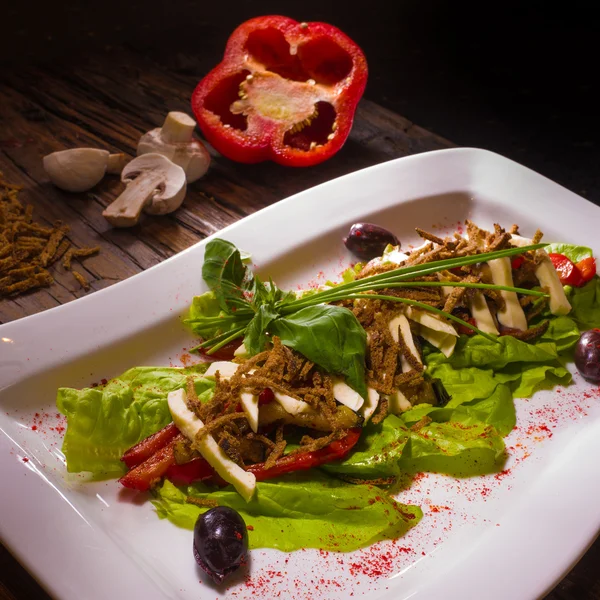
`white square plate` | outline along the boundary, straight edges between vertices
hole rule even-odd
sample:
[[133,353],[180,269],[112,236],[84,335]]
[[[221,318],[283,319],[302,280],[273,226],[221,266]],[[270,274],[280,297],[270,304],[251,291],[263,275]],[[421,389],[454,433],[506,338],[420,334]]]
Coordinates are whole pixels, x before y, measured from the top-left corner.
[[[249,575],[237,577],[228,590],[218,590],[201,579],[193,559],[191,534],[157,518],[149,502],[135,503],[114,481],[89,483],[65,473],[54,401],[58,386],[82,387],[140,365],[180,364],[193,340],[179,322],[193,295],[203,292],[201,270],[205,241],[134,277],[77,301],[0,327],[0,534],[4,543],[53,596],[65,600],[120,598],[312,598],[459,598],[516,599],[542,596],[569,570],[600,530],[600,479],[596,470],[600,449],[600,390],[576,377],[572,387],[537,393],[530,401],[517,401],[518,427],[506,439],[511,455],[504,474],[466,480],[430,475],[416,479],[398,499],[423,506],[424,518],[405,538],[351,554],[321,553],[312,549],[287,555],[277,551],[253,551]],[[370,220],[393,230],[406,245],[415,240],[414,227],[435,227],[451,232],[467,217],[484,226],[518,223],[526,236],[541,228],[547,241],[567,241],[589,246],[600,256],[598,237],[599,208],[536,173],[491,152],[473,149],[450,149],[403,158],[354,173],[290,197],[217,233],[252,254],[258,269],[285,288],[339,274],[352,259],[341,242],[351,223]]]

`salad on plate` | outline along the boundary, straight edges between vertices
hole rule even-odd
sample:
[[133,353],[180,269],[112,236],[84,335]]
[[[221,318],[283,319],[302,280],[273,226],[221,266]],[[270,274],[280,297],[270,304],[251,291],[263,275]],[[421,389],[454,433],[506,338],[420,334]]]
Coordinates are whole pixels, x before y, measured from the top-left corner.
[[190,367],[135,367],[99,387],[58,390],[57,405],[68,421],[63,446],[68,472],[89,472],[98,477],[118,477],[122,487],[149,493],[157,515],[194,532],[194,553],[199,564],[218,583],[246,561],[246,546],[291,551],[306,547],[349,552],[385,539],[396,539],[418,524],[422,514],[418,506],[401,504],[395,498],[401,474],[431,471],[465,478],[500,471],[507,455],[503,438],[515,427],[514,398],[528,398],[539,389],[568,384],[572,377],[565,364],[573,358],[585,379],[600,382],[600,284],[591,250],[577,245],[543,243],[541,231],[525,238],[515,224],[508,230],[496,224],[490,232],[467,220],[464,232],[442,237],[417,228],[423,244],[406,250],[392,233],[372,224],[355,224],[343,242],[361,260],[343,273],[341,280],[300,291],[285,291],[251,272],[249,256],[229,242],[218,238],[206,244],[202,276],[209,290],[193,299],[185,323],[201,341],[195,349],[204,360]]

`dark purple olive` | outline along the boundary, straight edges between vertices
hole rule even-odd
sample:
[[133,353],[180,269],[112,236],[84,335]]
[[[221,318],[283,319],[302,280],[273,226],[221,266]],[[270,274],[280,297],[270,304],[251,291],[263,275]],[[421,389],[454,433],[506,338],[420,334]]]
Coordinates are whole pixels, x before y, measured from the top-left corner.
[[595,328],[584,332],[580,337],[575,349],[575,363],[577,368],[583,377],[594,383],[600,383],[600,329]]
[[388,244],[395,246],[400,246],[400,242],[394,234],[387,230],[374,224],[368,223],[356,223],[351,226],[348,236],[343,240],[347,249],[362,260],[369,260],[382,255],[384,250]]
[[245,522],[238,512],[228,507],[220,506],[211,509],[200,515],[195,523],[193,548],[195,558],[199,566],[218,584],[222,583],[226,576],[234,572],[247,561],[248,543],[248,536]]

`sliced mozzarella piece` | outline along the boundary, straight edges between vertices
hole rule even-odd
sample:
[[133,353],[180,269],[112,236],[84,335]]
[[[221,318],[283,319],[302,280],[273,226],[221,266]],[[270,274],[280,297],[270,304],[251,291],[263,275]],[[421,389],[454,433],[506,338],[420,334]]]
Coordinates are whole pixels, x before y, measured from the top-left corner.
[[239,357],[246,357],[248,354],[247,350],[244,343],[243,343],[239,345],[234,352],[234,356]]
[[473,296],[468,302],[469,308],[473,317],[475,320],[477,328],[486,333],[495,335],[499,335],[498,331],[484,295],[481,291],[476,291]]
[[309,404],[301,400],[299,400],[280,392],[274,391],[275,400],[280,404],[285,411],[292,415],[297,415],[303,413],[307,413],[313,411]]
[[365,425],[370,419],[376,410],[379,403],[379,393],[375,390],[369,386],[367,398],[362,407],[361,413],[364,419]]
[[419,333],[423,338],[441,351],[446,357],[450,357],[453,353],[458,338],[458,334],[454,335],[449,334],[442,331],[437,331],[420,325]]
[[[557,272],[552,263],[549,259],[544,258],[536,269],[535,274],[539,281],[541,286],[547,290],[550,296],[549,308],[552,314],[557,315],[566,315],[571,311],[572,307],[568,300]],[[520,247],[532,244],[533,240],[512,234],[510,243],[514,246]]]
[[388,397],[388,411],[392,414],[399,414],[408,410],[409,410],[413,407],[410,402],[400,390],[398,390],[389,396]]
[[[526,317],[515,292],[502,291],[500,292],[505,304],[501,310],[498,310],[497,317],[500,323],[507,327],[523,331],[528,328]],[[505,257],[488,261],[491,273],[493,283],[497,285],[510,286],[514,286],[512,276],[511,258]]]
[[185,390],[180,389],[168,393],[168,405],[175,424],[182,433],[192,441],[193,445],[223,479],[234,486],[237,491],[246,501],[250,501],[256,488],[256,479],[254,475],[244,470],[227,456],[210,434],[203,436],[200,440],[196,440],[196,436],[205,425],[187,406],[186,402],[187,398]]
[[452,325],[435,317],[426,311],[408,307],[406,310],[407,317],[419,324],[419,333],[423,338],[436,347],[441,350],[444,355],[448,357],[452,355],[459,335]]
[[446,334],[457,336],[457,332],[451,324],[438,318],[431,313],[425,310],[422,310],[411,307],[407,307],[406,312],[407,317],[425,327],[438,331],[448,333]]
[[383,263],[391,263],[399,265],[405,262],[409,257],[408,255],[401,251],[399,246],[389,246],[385,249],[381,259]]
[[[416,347],[414,341],[408,320],[405,315],[400,315],[393,318],[389,323],[390,332],[395,342],[399,343],[399,329],[411,354],[422,364],[422,360]],[[403,355],[401,355],[401,364],[402,372],[404,373],[412,370],[411,366]]]
[[336,400],[356,412],[363,406],[364,400],[359,393],[346,384],[342,377],[335,376],[332,378],[333,382],[333,393]]
[[561,282],[554,266],[549,258],[544,258],[537,268],[535,274],[539,281],[541,286],[547,290],[550,296],[549,308],[552,314],[557,315],[566,315],[571,311],[572,307],[568,300]]
[[237,370],[240,365],[229,361],[217,361],[212,363],[211,363],[205,373],[205,376],[214,376],[217,371],[219,371],[221,378],[229,378],[233,376]]
[[521,247],[525,246],[530,245],[533,243],[531,239],[520,236],[515,234],[511,234],[511,237],[510,242],[512,246]]
[[258,426],[259,407],[258,404],[258,396],[248,392],[242,392],[240,396],[240,403],[250,426],[253,432],[257,434]]

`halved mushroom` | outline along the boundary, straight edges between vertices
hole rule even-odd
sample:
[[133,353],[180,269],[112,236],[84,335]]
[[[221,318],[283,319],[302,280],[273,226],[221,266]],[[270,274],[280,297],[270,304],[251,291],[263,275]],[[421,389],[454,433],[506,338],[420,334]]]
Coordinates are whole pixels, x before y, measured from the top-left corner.
[[127,227],[134,226],[139,220],[142,210],[149,214],[162,215],[175,211],[183,202],[186,192],[186,179],[184,170],[162,155],[155,153],[150,153],[132,160],[123,170],[121,178],[127,185],[125,191],[110,205],[101,213],[114,227]]
[[149,131],[140,138],[136,154],[140,156],[149,153],[159,153],[183,168],[186,174],[187,182],[195,181],[204,175],[210,166],[210,156],[202,143],[192,136],[196,123],[191,117],[182,112],[169,112],[162,127]]
[[106,150],[90,148],[74,148],[52,153],[43,158],[43,167],[54,185],[65,191],[74,192],[81,192],[89,190],[99,183],[107,172],[117,174],[121,172],[128,159],[125,154],[111,154]]

